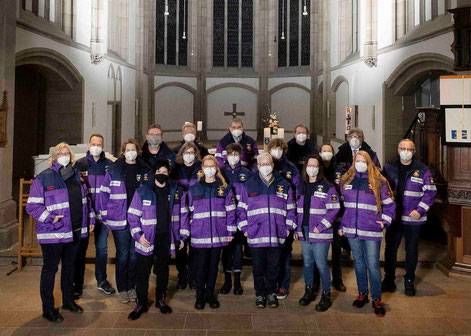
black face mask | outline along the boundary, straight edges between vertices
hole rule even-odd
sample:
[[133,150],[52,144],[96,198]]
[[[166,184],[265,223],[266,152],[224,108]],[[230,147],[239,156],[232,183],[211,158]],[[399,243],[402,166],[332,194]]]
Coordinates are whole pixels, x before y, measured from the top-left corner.
[[164,174],[155,174],[155,179],[158,183],[163,184],[168,180],[168,175]]

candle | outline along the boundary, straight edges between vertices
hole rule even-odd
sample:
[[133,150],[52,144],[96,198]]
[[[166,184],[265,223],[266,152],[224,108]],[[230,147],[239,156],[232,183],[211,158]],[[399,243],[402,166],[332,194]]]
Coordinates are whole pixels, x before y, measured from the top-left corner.
[[279,128],[278,131],[278,138],[280,139],[284,139],[284,128]]
[[197,131],[202,131],[203,127],[203,122],[201,121],[197,121]]
[[264,151],[267,151],[267,147],[270,141],[270,128],[264,128]]

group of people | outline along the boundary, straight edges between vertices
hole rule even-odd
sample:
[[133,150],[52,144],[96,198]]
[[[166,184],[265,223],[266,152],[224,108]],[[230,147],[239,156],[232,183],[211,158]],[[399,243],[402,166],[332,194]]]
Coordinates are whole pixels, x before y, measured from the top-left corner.
[[[64,318],[55,306],[53,294],[55,275],[61,262],[62,309],[82,314],[83,310],[75,301],[82,296],[89,233],[94,232],[96,251],[95,274],[98,290],[110,295],[116,292],[106,275],[108,230],[112,232],[116,249],[116,286],[121,303],[137,302],[128,318],[134,321],[148,310],[149,275],[153,271],[156,276],[155,306],[164,315],[172,312],[166,296],[168,284],[170,255],[175,254],[178,277],[177,290],[196,289],[195,309],[218,308],[220,304],[214,292],[221,255],[225,279],[219,293],[242,295],[241,275],[245,248],[249,247],[253,262],[253,275],[257,308],[278,307],[278,301],[289,296],[293,240],[301,240],[306,291],[298,304],[305,306],[314,301],[318,290],[323,290],[315,310],[322,312],[331,306],[331,286],[345,292],[341,269],[341,246],[349,247],[353,255],[359,295],[352,304],[361,309],[369,300],[370,291],[374,311],[379,317],[385,314],[382,292],[395,290],[395,272],[397,252],[402,236],[406,239],[405,294],[415,295],[414,276],[417,263],[420,226],[426,222],[427,212],[434,201],[436,190],[430,170],[414,157],[414,142],[406,138],[398,144],[398,157],[381,171],[377,155],[366,142],[361,129],[352,129],[336,154],[331,144],[323,144],[318,151],[311,140],[307,126],[297,125],[292,140],[272,139],[266,152],[260,153],[254,140],[245,133],[241,119],[232,119],[229,131],[219,142],[214,156],[197,140],[195,124],[185,123],[182,128],[183,141],[172,151],[163,140],[163,129],[156,123],[149,127],[142,149],[135,140],[129,139],[122,144],[118,159],[114,163],[105,157],[103,136],[95,134],[90,137],[87,155],[76,162],[69,144],[59,143],[52,151],[50,166],[33,180],[26,210],[36,221],[37,238],[43,253],[44,264],[41,274],[40,288],[44,317],[53,322],[61,322]],[[385,277],[382,284],[379,257],[384,228],[386,230],[386,256]],[[326,260],[332,244],[332,276]]]

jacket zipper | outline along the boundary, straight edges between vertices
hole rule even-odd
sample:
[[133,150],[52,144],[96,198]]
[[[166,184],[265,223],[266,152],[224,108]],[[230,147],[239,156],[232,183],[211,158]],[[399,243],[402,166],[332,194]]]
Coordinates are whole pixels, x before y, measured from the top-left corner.
[[212,190],[213,186],[211,184],[210,189],[209,205],[210,217],[210,229],[211,243],[211,247],[213,244],[213,238],[212,221]]
[[[359,191],[361,190],[357,189],[356,204],[356,214],[355,227],[357,237],[358,235],[358,228],[357,224],[358,220],[358,207]],[[361,177],[361,172],[360,174],[360,179]]]
[[[268,213],[269,229],[269,243],[271,247],[271,219],[270,202],[270,194],[269,192],[267,193],[268,201]],[[268,187],[268,191],[269,191],[270,187],[269,185]]]

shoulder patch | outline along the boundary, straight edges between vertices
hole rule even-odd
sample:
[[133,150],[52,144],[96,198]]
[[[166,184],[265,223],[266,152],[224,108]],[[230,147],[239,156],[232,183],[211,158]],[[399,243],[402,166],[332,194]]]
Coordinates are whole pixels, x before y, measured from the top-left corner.
[[292,174],[290,171],[286,172],[285,177],[285,178],[290,179],[292,178]]
[[141,174],[137,174],[136,177],[137,181],[140,182],[141,182],[142,177]]
[[337,195],[335,194],[331,194],[331,197],[332,201],[336,202],[338,199]]
[[224,188],[223,186],[219,186],[217,191],[217,195],[220,197],[224,196]]
[[144,181],[148,181],[149,179],[149,177],[147,173],[145,174],[144,175]]
[[284,191],[284,187],[282,185],[278,185],[277,187],[277,191],[280,192],[280,193]]
[[242,182],[246,181],[247,178],[245,174],[241,173],[239,176],[239,180]]

